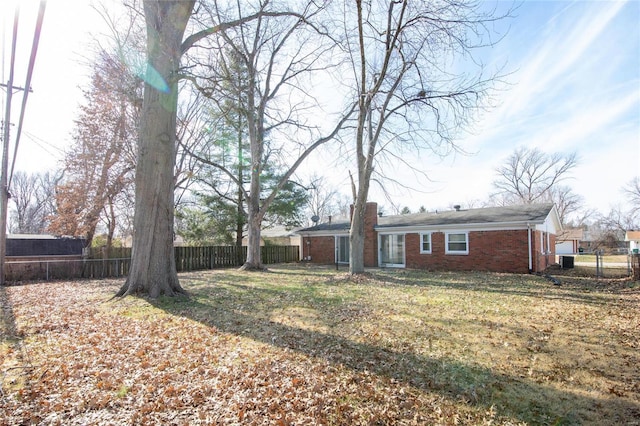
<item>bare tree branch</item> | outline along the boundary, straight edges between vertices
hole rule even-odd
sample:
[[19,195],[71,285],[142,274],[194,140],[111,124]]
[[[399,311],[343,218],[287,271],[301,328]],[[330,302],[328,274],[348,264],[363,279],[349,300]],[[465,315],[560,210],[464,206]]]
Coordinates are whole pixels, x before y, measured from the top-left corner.
[[547,154],[536,148],[520,147],[508,159],[506,164],[495,168],[499,178],[492,183],[500,192],[513,196],[521,203],[532,203],[542,200],[546,197],[550,200],[552,191],[561,182],[569,178],[569,173],[578,164],[577,153],[565,155],[557,153]]

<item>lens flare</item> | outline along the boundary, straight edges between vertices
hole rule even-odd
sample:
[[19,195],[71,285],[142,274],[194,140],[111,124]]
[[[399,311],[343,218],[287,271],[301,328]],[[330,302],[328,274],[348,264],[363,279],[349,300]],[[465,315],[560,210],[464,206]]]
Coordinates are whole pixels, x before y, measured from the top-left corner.
[[121,47],[119,53],[120,59],[125,66],[130,69],[133,74],[145,82],[159,91],[165,93],[169,92],[170,88],[168,84],[159,72],[150,64],[143,59],[144,55],[131,49],[126,49]]
[[168,93],[170,89],[167,83],[161,75],[154,67],[147,63],[146,68],[146,72],[143,74],[139,74],[138,76],[151,86],[164,93]]

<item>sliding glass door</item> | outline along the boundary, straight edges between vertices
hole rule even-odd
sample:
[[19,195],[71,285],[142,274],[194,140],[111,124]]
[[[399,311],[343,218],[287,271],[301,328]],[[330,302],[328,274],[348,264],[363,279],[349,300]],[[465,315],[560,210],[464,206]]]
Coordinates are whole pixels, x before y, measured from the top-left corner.
[[379,236],[380,256],[380,266],[403,267],[405,266],[405,253],[404,234],[383,234]]
[[350,246],[349,237],[348,235],[346,236],[336,236],[336,263],[349,264],[349,250]]

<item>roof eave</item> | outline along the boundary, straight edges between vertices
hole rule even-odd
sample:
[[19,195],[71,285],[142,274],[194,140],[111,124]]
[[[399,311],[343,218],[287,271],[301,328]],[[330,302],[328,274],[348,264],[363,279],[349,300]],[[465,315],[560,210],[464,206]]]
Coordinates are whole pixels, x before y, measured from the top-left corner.
[[462,229],[467,230],[504,230],[525,229],[532,225],[539,225],[544,223],[544,220],[530,220],[528,221],[523,221],[501,222],[489,223],[485,222],[469,223],[438,224],[428,225],[409,225],[387,226],[381,226],[379,225],[374,228],[377,231],[387,232],[412,230],[419,231],[450,230],[458,230]]

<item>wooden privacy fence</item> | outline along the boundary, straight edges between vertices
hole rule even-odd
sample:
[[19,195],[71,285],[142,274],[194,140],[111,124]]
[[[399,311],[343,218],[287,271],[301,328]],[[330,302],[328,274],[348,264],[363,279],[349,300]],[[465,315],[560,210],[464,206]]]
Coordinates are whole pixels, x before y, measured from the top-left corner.
[[128,274],[131,263],[130,259],[91,259],[78,256],[67,256],[63,258],[59,256],[44,256],[36,258],[31,257],[27,260],[22,258],[8,258],[5,264],[5,281],[10,282],[15,282],[37,280],[92,278],[120,277]]
[[239,253],[237,246],[204,246],[202,247],[175,247],[176,268],[178,272],[227,267],[239,266],[245,262],[247,249],[244,245]]
[[[131,265],[131,248],[114,248],[108,253],[102,249],[90,249],[87,258],[77,256],[55,257],[7,258],[5,269],[5,279],[9,282],[28,280],[37,280],[122,277],[127,276]],[[201,247],[175,247],[176,270],[180,272],[240,266],[245,262],[247,254],[246,246],[238,250],[236,246],[205,246]],[[295,262],[299,261],[299,246],[263,246],[261,249],[262,263],[269,264]]]

